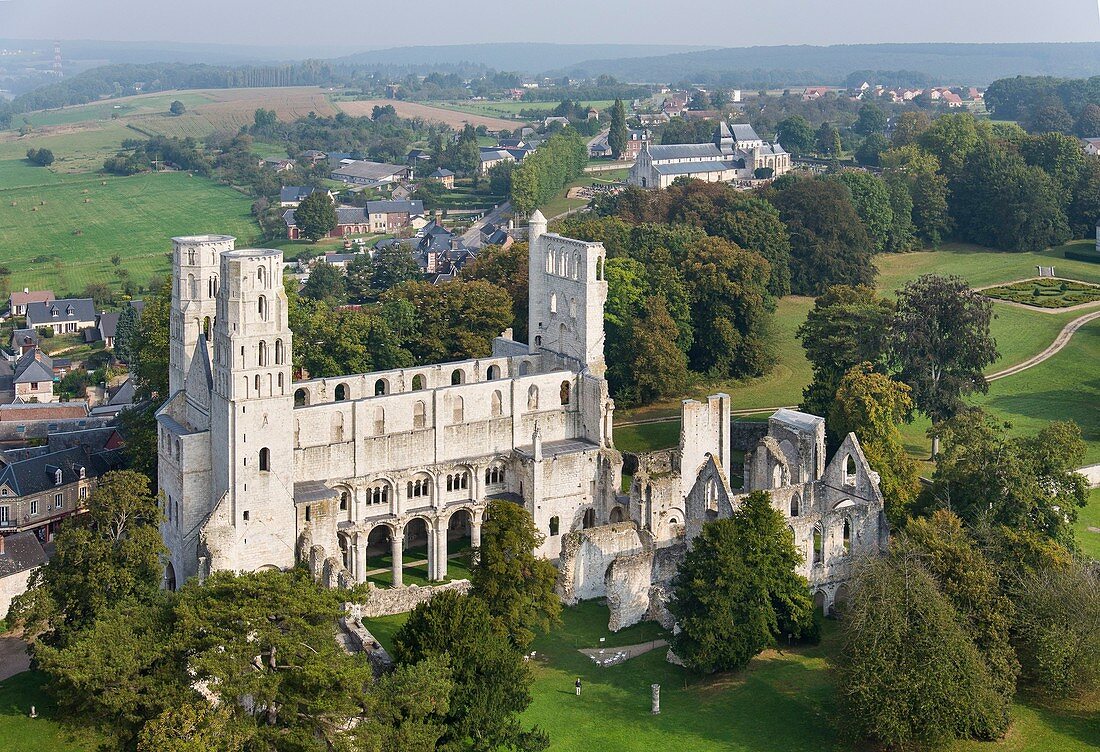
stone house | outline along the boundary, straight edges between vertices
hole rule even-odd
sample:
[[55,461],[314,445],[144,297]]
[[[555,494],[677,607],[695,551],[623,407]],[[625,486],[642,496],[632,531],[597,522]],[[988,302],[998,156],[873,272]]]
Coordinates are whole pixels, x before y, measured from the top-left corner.
[[13,291],[9,297],[8,315],[12,317],[22,317],[26,315],[28,305],[32,303],[48,303],[54,300],[54,293],[49,290],[37,290],[33,291],[25,287],[22,291]]
[[14,369],[14,380],[15,397],[17,401],[46,403],[53,402],[57,399],[53,392],[54,376],[54,364],[52,359],[45,353],[35,348],[26,352],[16,361]]
[[52,328],[55,334],[74,333],[96,325],[96,311],[94,303],[91,298],[54,300],[47,302],[31,302],[26,305],[26,327],[32,329],[47,327]]

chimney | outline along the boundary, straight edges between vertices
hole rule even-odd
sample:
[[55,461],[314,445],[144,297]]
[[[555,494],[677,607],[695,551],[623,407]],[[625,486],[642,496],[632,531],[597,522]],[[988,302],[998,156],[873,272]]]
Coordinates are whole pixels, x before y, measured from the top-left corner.
[[25,287],[23,291],[25,294],[29,294],[29,287]]

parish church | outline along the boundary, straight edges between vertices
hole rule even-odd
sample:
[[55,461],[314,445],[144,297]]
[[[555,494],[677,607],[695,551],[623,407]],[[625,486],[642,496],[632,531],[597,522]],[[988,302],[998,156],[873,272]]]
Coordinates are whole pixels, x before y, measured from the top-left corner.
[[710,182],[732,182],[738,180],[752,180],[758,178],[757,170],[771,170],[767,177],[778,177],[791,169],[790,155],[779,144],[764,141],[749,124],[728,124],[721,121],[716,128],[711,142],[698,144],[644,144],[629,172],[628,183],[637,187],[658,189],[666,188],[681,176]]

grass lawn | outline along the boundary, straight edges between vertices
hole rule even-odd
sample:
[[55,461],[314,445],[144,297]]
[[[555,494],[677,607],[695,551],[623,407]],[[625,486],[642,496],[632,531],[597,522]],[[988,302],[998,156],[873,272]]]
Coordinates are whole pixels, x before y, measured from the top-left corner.
[[[0,189],[59,182],[57,175],[88,172],[101,169],[104,160],[118,151],[124,138],[142,138],[140,134],[117,122],[107,122],[98,126],[65,133],[40,134],[34,133],[18,138],[13,132],[0,136]],[[25,159],[26,151],[32,148],[48,148],[55,154],[55,161],[50,168],[32,167]]]
[[569,190],[575,187],[604,184],[624,181],[630,172],[626,168],[593,174],[585,174],[570,183],[554,198],[538,209],[549,219],[567,211],[585,207],[589,202],[589,198],[567,198]]
[[1095,560],[1100,560],[1100,489],[1090,491],[1088,506],[1078,511],[1078,518],[1075,524],[1076,539],[1083,552]]
[[97,176],[67,179],[63,184],[24,188],[0,189],[0,243],[6,264],[12,269],[12,288],[52,289],[58,294],[80,291],[90,282],[104,282],[118,288],[119,280],[109,258],[117,254],[122,258],[121,268],[140,286],[155,276],[169,273],[168,253],[172,236],[205,233],[236,235],[239,247],[253,244],[259,231],[250,214],[250,199],[232,189],[186,173],[151,173],[127,177]]
[[[505,118],[513,118],[523,110],[538,110],[548,114],[561,103],[555,101],[541,102],[532,102],[520,100],[503,100],[501,101],[466,101],[432,102],[431,104],[474,114]],[[582,102],[588,106],[593,106],[601,112],[601,121],[604,110],[609,108],[614,104],[614,100],[594,100]]]
[[[0,749],[24,752],[91,752],[107,741],[96,732],[86,727],[75,727],[61,722],[60,713],[55,704],[42,690],[43,675],[36,671],[27,671],[0,682]],[[39,717],[33,720],[28,717],[31,704],[35,707]]]

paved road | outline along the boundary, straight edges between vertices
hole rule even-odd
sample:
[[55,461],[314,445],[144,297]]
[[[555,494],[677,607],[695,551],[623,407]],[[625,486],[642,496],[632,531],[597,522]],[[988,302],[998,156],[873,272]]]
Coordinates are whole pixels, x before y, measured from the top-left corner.
[[467,248],[481,248],[481,230],[486,224],[493,223],[498,223],[501,221],[503,214],[511,211],[510,203],[506,201],[487,213],[484,217],[473,224],[461,237],[463,242]]
[[[1050,345],[1040,353],[1024,361],[987,376],[987,381],[996,381],[1020,373],[1044,362],[1058,353],[1068,344],[1073,335],[1084,325],[1100,318],[1100,311],[1093,311],[1068,322]],[[615,427],[679,421],[679,417],[656,417],[615,423]],[[735,417],[775,411],[785,407],[796,409],[791,406],[751,408],[731,411]]]

